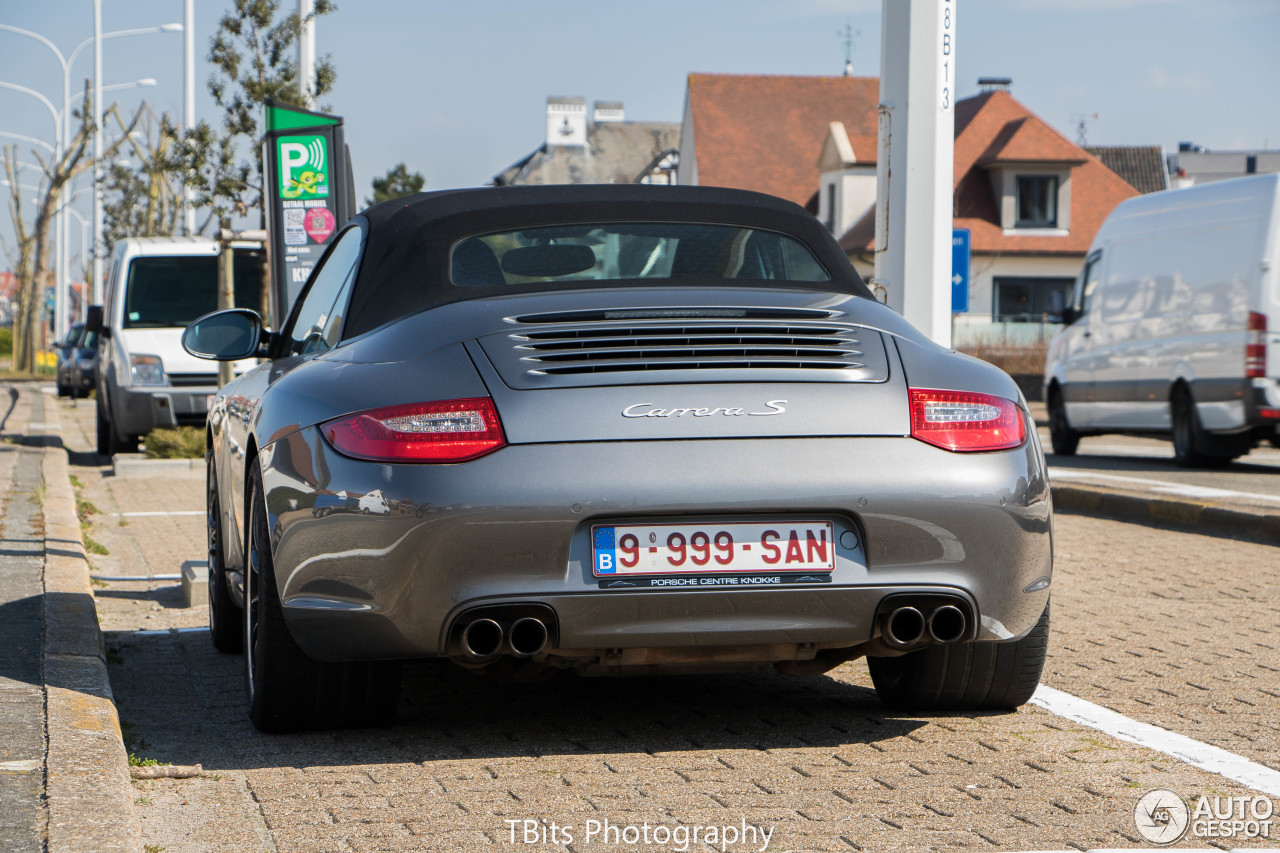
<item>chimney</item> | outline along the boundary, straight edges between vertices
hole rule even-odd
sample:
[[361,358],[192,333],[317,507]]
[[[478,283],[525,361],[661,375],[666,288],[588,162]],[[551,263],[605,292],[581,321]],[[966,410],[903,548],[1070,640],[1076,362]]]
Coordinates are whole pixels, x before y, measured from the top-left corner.
[[1006,77],[982,77],[978,79],[978,84],[983,94],[997,90],[1007,92],[1011,89],[1012,78]]
[[582,147],[586,146],[586,102],[584,97],[554,97],[547,98],[547,129],[546,142],[547,146]]
[[593,107],[593,112],[592,121],[596,123],[609,122],[620,122],[624,120],[625,116],[623,103],[619,101],[595,101]]

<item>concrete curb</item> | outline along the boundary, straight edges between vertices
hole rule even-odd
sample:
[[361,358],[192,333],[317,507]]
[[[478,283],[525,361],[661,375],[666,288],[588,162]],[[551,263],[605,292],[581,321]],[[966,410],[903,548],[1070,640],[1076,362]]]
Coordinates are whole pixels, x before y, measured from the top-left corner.
[[1099,486],[1074,483],[1050,484],[1056,512],[1084,514],[1151,526],[1170,527],[1188,532],[1228,537],[1272,545],[1280,545],[1280,515],[1257,510],[1163,496],[1158,497]]
[[47,850],[56,853],[63,851],[138,851],[142,849],[141,827],[132,805],[134,797],[117,709],[112,695],[105,657],[69,473],[68,457],[60,436],[57,407],[51,399],[45,406],[46,433],[42,469],[45,492],[43,507],[45,530],[45,628],[44,657],[48,743],[46,761]]

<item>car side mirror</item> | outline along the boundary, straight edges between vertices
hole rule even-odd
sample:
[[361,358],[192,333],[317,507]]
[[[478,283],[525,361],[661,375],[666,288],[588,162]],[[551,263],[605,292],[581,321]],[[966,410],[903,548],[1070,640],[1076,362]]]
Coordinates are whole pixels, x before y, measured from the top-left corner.
[[85,326],[86,332],[100,333],[103,329],[104,322],[103,305],[92,305],[87,308],[86,315]]
[[1074,306],[1065,306],[1061,313],[1063,325],[1071,325],[1078,319],[1080,315]]
[[264,336],[262,321],[257,313],[248,309],[228,309],[207,314],[190,323],[184,331],[181,340],[184,350],[195,357],[223,361],[234,361],[259,355]]

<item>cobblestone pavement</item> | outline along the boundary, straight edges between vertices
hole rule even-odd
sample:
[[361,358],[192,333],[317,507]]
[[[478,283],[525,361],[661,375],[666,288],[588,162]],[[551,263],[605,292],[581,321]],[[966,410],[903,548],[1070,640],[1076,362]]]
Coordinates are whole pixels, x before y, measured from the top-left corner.
[[[203,625],[204,607],[183,608],[175,581],[110,583],[97,591],[126,742],[138,756],[205,768],[200,778],[134,782],[146,841],[168,851],[669,850],[677,847],[586,837],[591,827],[754,827],[757,836],[724,845],[727,850],[759,850],[769,830],[768,850],[1018,850],[1144,846],[1131,819],[1138,796],[1158,786],[1191,796],[1252,794],[1239,784],[1028,706],[1014,714],[902,716],[877,702],[863,661],[846,664],[824,677],[791,680],[771,673],[708,677],[601,680],[571,678],[518,687],[477,678],[448,665],[410,665],[399,723],[390,729],[266,737],[251,729],[244,712],[241,658],[213,652],[206,632],[163,630]],[[1062,514],[1057,518],[1054,626],[1045,684],[1277,768],[1280,745],[1280,595],[1273,584],[1276,548]],[[100,575],[172,574],[184,560],[203,559],[200,518],[114,516],[155,507],[186,513],[202,506],[199,478],[116,482],[91,465],[73,470],[101,511],[90,533],[112,553],[91,558]],[[67,444],[85,452],[92,434],[92,410],[63,411]],[[1266,844],[1235,839],[1222,848]],[[1207,846],[1210,841],[1187,839],[1178,846]],[[687,849],[722,849],[701,841]]]

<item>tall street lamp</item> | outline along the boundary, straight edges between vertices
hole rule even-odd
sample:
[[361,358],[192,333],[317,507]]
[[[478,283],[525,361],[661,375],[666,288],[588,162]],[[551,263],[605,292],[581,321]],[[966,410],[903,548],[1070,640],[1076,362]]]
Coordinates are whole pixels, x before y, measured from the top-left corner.
[[[55,261],[54,265],[55,281],[55,337],[61,334],[69,324],[67,313],[66,295],[69,284],[69,241],[66,217],[69,204],[63,204],[61,198],[55,198]],[[0,81],[0,87],[29,95],[39,100],[49,109],[55,125],[55,145],[52,150],[56,162],[64,156],[69,139],[69,101],[64,101],[63,111],[57,110],[49,99],[37,91],[21,85]],[[158,82],[153,78],[144,78],[133,82],[116,84],[101,87],[101,91],[111,91],[139,87],[155,86]]]
[[[95,45],[95,71],[94,122],[98,129],[96,137],[94,168],[96,184],[100,179],[101,137],[101,120],[102,114],[101,93],[106,87],[101,86],[101,40],[133,35],[165,32],[182,32],[184,28],[181,23],[170,23],[154,27],[127,29],[104,34],[100,30],[100,0],[95,0],[95,35],[79,44],[68,56],[64,56],[52,41],[37,33],[7,24],[0,24],[0,30],[34,39],[48,48],[58,60],[63,70],[63,107],[57,136],[60,140],[55,156],[61,159],[62,153],[61,145],[70,139],[70,72],[73,63],[82,50],[91,44]],[[56,334],[65,332],[66,323],[64,294],[67,272],[66,234],[67,230],[66,215],[62,214],[57,220],[56,234],[58,253],[55,265],[56,297]],[[100,292],[101,262],[98,250],[102,224],[99,193],[95,193],[94,286],[95,296]]]

